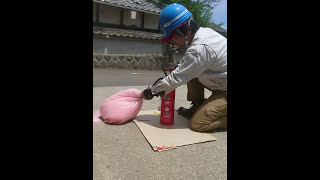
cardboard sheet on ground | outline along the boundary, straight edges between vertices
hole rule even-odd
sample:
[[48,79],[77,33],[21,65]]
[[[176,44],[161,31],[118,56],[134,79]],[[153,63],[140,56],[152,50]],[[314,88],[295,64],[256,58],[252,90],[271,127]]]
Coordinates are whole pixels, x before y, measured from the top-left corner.
[[190,120],[187,119],[180,115],[175,111],[174,120],[174,125],[169,126],[161,125],[160,122],[160,111],[154,110],[149,110],[145,111],[140,111],[134,120],[133,120],[154,150],[159,151],[177,148],[177,147],[187,145],[203,142],[211,141],[215,141],[216,139],[212,134],[206,133],[201,133],[190,130]]

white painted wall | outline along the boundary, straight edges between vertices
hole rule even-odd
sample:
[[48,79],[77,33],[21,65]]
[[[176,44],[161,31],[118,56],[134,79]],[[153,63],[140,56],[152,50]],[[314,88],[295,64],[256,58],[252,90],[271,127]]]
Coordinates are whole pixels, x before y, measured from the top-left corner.
[[124,15],[123,24],[126,26],[134,25],[138,27],[141,27],[141,23],[142,13],[137,11],[135,11],[136,13],[136,19],[131,19],[131,10],[125,9],[124,10]]
[[[100,7],[99,12],[99,22],[104,23],[120,25],[120,16],[121,8],[107,6],[100,4],[99,7]],[[138,27],[141,28],[141,24],[142,12],[136,11],[136,19],[132,19],[131,16],[131,10],[126,9],[122,9],[124,10],[123,16],[124,14],[123,21],[123,25],[126,26],[131,26],[133,25]],[[150,13],[145,13],[144,18],[144,28],[157,30],[159,25],[158,21],[159,19],[159,15],[149,14]],[[97,21],[96,20],[96,16],[97,4],[93,3],[93,22]]]
[[157,30],[159,25],[159,15],[156,15],[145,13],[144,18],[144,28],[149,29],[153,29]]
[[103,38],[93,37],[93,53],[115,54],[162,54],[163,52],[162,43],[158,42],[152,42],[144,40],[125,40],[107,39]]
[[105,23],[114,24],[120,25],[120,8],[114,7],[112,7],[101,5],[99,7],[99,20],[101,23]]

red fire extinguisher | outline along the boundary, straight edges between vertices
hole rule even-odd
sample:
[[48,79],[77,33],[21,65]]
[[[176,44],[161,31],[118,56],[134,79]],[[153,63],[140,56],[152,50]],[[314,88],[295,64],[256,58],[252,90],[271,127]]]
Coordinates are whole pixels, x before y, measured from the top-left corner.
[[[174,123],[174,117],[175,99],[175,90],[172,91],[166,95],[164,96],[166,97],[162,98],[161,105],[161,111],[160,120],[160,124],[165,125],[173,125]],[[177,66],[174,66],[174,68],[171,68],[163,69],[166,76],[165,70],[170,71],[170,72],[174,70]]]
[[175,90],[173,90],[164,97],[161,102],[161,111],[160,120],[160,124],[165,125],[173,125],[174,123],[174,116],[175,98]]

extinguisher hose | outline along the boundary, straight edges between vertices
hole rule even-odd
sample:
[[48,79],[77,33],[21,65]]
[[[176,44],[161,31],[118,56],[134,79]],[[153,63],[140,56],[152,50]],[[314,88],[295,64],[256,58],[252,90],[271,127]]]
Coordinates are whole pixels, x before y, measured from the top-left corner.
[[[165,91],[161,91],[163,92],[159,92],[155,94],[152,95],[158,97],[160,94],[161,99],[165,94]],[[157,79],[153,85],[151,86],[154,86],[159,80],[163,79],[163,77],[158,79]]]
[[159,80],[163,79],[163,77],[158,79],[157,79],[153,85],[151,86],[154,86]]
[[[155,94],[151,95],[152,96],[157,96],[158,98],[159,94],[161,98],[165,95],[165,91],[161,91],[163,92],[159,92]],[[162,78],[157,79],[152,86],[152,87],[160,80],[164,78],[165,77],[160,77]],[[166,76],[167,76],[167,72],[166,74],[163,64],[162,66],[163,71],[165,75]]]

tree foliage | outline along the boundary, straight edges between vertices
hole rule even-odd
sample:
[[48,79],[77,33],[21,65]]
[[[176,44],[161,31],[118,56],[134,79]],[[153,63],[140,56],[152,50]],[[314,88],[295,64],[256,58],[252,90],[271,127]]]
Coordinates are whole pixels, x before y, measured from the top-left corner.
[[[214,23],[214,19],[212,18],[213,10],[217,4],[213,5],[213,3],[216,3],[222,1],[220,0],[174,0],[158,0],[160,3],[168,5],[172,3],[178,3],[184,6],[192,13],[193,17],[198,23],[199,25],[203,27],[207,27],[212,23]],[[225,23],[220,21],[219,26],[221,26]]]

